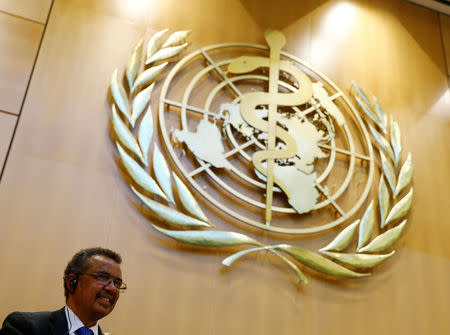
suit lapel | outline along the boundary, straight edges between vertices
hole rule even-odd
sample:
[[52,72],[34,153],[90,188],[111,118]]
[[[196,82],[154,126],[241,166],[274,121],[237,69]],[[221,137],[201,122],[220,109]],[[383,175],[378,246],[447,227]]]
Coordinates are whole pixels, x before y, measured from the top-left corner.
[[66,316],[64,307],[61,309],[51,313],[49,320],[50,320],[50,326],[51,334],[54,335],[67,335],[68,329]]

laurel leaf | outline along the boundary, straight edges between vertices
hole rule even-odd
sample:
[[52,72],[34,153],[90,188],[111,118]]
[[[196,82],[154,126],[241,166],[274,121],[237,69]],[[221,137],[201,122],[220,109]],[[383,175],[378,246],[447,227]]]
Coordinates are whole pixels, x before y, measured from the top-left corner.
[[166,29],[160,31],[154,34],[150,40],[149,41],[147,47],[147,55],[146,59],[148,60],[154,53],[158,51],[161,46],[162,42],[162,38],[164,34],[168,31],[167,27]]
[[130,122],[133,128],[135,125],[135,123],[142,113],[150,100],[151,95],[154,85],[154,83],[148,87],[137,94],[133,102],[131,119]]
[[173,57],[180,53],[183,49],[187,47],[188,43],[184,43],[184,44],[178,46],[170,47],[165,48],[158,51],[151,57],[147,60],[145,64],[147,65],[161,60]]
[[355,81],[352,81],[352,85],[353,85],[355,89],[368,106],[371,106],[371,103],[364,91],[357,85]]
[[330,252],[324,252],[324,254],[328,256],[345,264],[359,268],[370,268],[379,264],[385,260],[393,255],[396,251],[392,251],[391,253],[383,255],[377,255],[355,254],[350,254]]
[[118,71],[119,70],[115,69],[112,75],[110,86],[112,96],[116,104],[120,111],[124,114],[128,121],[131,117],[131,113],[129,103],[126,92],[125,91],[123,87],[118,78]]
[[259,242],[243,234],[225,231],[197,231],[199,230],[177,231],[164,229],[154,225],[152,226],[162,233],[178,241],[189,244],[207,247],[221,247],[243,245],[251,245],[262,246]]
[[370,240],[375,224],[375,212],[373,200],[372,200],[369,205],[364,214],[361,220],[361,222],[359,226],[359,234],[357,250],[358,250],[362,247]]
[[376,115],[372,112],[370,108],[366,106],[360,98],[356,96],[356,100],[363,111],[371,120],[381,128],[381,124]]
[[341,251],[348,247],[352,241],[355,234],[357,228],[359,224],[360,220],[359,219],[353,223],[340,232],[335,238],[335,239],[326,246],[325,247],[320,249],[321,252],[330,250],[337,251]]
[[389,192],[384,179],[383,175],[380,176],[378,196],[379,196],[380,220],[381,218],[380,227],[384,228],[385,224],[385,220],[390,206],[390,197]]
[[413,165],[412,160],[411,153],[408,153],[407,159],[405,161],[400,171],[398,181],[395,190],[395,196],[396,196],[407,186],[411,183],[413,172]]
[[387,117],[385,112],[383,108],[375,96],[373,96],[373,100],[375,104],[375,109],[377,113],[379,119],[382,126],[382,129],[385,135],[387,132]]
[[392,117],[391,119],[391,125],[390,130],[391,140],[391,144],[394,151],[394,161],[395,167],[397,167],[400,161],[401,156],[402,152],[402,146],[400,129],[398,124]]
[[299,261],[306,266],[311,268],[317,271],[328,275],[345,278],[357,278],[367,276],[371,274],[365,273],[358,273],[350,270],[320,255],[310,251],[297,247],[289,245],[284,244],[272,247],[275,249],[281,250],[294,258]]
[[153,134],[153,119],[152,114],[151,107],[149,104],[147,111],[144,116],[141,122],[138,133],[138,142],[142,151],[144,159],[144,163],[147,168],[148,164],[148,153],[150,146]]
[[195,218],[190,217],[172,208],[162,204],[147,197],[143,195],[136,190],[132,187],[133,192],[137,195],[142,202],[156,215],[163,220],[170,223],[183,226],[200,227],[210,227],[210,225]]
[[394,154],[389,144],[385,138],[380,134],[369,124],[369,128],[373,136],[380,147],[391,159],[393,162],[394,160]]
[[185,40],[188,35],[193,31],[191,30],[185,30],[181,31],[178,31],[173,33],[167,40],[163,45],[162,48],[165,48],[176,44]]
[[246,249],[233,254],[228,257],[222,261],[222,264],[229,267],[230,266],[237,260],[242,257],[252,252],[264,250],[272,251],[291,267],[296,273],[302,283],[307,284],[308,282],[307,278],[306,277],[295,264],[288,259],[282,255],[275,251],[273,251],[274,247],[255,247],[257,248]]
[[391,189],[393,194],[394,194],[396,183],[396,178],[393,166],[390,162],[385,156],[381,150],[380,151],[380,155],[383,171],[386,178]]
[[246,249],[235,253],[231,255],[222,261],[222,264],[229,267],[230,266],[236,261],[243,256],[244,256],[252,252],[264,250],[267,250],[267,247],[255,247],[257,248]]
[[388,230],[374,239],[366,246],[359,251],[361,252],[381,252],[387,249],[393,245],[397,241],[401,235],[406,224],[407,220],[404,220],[403,222],[395,227]]
[[130,89],[132,88],[134,81],[141,66],[142,62],[142,58],[143,40],[141,39],[136,45],[130,55],[126,69],[126,75]]
[[143,161],[143,156],[141,151],[133,135],[128,128],[124,123],[117,113],[115,106],[113,104],[112,109],[112,120],[113,128],[118,137],[122,144],[137,156],[138,156],[141,161]]
[[186,186],[176,174],[172,173],[177,191],[177,193],[184,208],[192,215],[203,221],[208,222],[209,221],[197,203],[195,199],[192,194]]
[[413,189],[411,188],[407,195],[403,198],[394,206],[393,207],[388,216],[386,220],[386,224],[387,224],[396,220],[406,215],[408,212],[411,206],[412,202]]
[[122,161],[127,171],[134,181],[144,189],[149,192],[159,196],[164,199],[167,200],[166,196],[164,194],[157,184],[149,174],[125,152],[118,142],[116,142],[117,147]]
[[173,203],[175,203],[172,190],[171,178],[170,174],[170,170],[164,157],[160,151],[158,146],[155,144],[153,154],[153,170],[159,185],[162,189],[166,195],[169,200]]
[[159,65],[155,66],[154,66],[141,73],[136,80],[133,87],[132,92],[134,92],[138,86],[143,85],[151,83],[164,69],[168,62],[166,62]]

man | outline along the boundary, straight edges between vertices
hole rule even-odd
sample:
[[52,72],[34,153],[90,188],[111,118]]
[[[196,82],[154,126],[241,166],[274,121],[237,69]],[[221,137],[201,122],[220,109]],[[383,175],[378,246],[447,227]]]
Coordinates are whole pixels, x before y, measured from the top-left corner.
[[0,331],[0,335],[17,335],[21,334],[32,335],[103,335],[98,323],[100,319],[112,312],[121,292],[125,290],[127,286],[123,283],[120,266],[121,262],[121,256],[111,250],[102,248],[88,248],[76,253],[66,267],[63,278],[66,301],[66,306],[59,310],[52,312],[42,312],[30,313],[16,312],[12,313],[6,318]]

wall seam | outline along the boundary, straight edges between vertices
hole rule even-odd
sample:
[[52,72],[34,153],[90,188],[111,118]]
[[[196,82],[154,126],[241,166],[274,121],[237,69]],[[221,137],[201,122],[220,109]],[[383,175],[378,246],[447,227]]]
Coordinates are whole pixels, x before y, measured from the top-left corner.
[[18,114],[13,113],[8,111],[2,110],[0,110],[0,113],[5,114],[11,115],[17,117],[18,117]]
[[[41,25],[45,25],[46,23],[45,21],[45,23],[35,20],[22,16],[18,15],[2,10],[0,10],[0,13],[4,14],[8,16],[14,17],[19,19],[33,23],[39,24]],[[50,10],[49,11],[50,13]]]

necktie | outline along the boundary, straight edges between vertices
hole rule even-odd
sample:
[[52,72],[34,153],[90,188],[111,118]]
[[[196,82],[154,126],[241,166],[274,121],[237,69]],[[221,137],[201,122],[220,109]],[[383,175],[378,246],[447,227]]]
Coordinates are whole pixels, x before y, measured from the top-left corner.
[[92,335],[95,333],[92,330],[86,327],[82,327],[78,329],[75,332],[76,335]]

